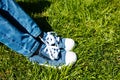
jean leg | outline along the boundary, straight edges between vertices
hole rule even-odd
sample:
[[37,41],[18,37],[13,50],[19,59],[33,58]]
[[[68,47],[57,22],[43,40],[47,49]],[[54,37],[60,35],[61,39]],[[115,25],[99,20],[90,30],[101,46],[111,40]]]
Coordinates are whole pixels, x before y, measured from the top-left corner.
[[13,0],[0,0],[0,9],[2,9],[8,12],[10,12],[8,13],[12,16],[25,28],[32,36],[36,37],[41,34],[42,31],[41,30],[38,25],[34,22],[32,18],[26,14],[18,4]]
[[10,23],[8,23],[10,22],[6,19],[0,14],[0,42],[6,45],[13,50],[19,53],[24,55],[25,56],[30,57],[38,48],[40,44],[40,43],[36,41],[33,37],[26,32],[26,33],[19,30],[14,26]]

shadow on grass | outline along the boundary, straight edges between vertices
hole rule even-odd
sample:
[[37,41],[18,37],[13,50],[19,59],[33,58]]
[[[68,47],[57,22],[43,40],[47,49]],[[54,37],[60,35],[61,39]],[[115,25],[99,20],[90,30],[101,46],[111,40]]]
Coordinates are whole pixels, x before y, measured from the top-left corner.
[[[51,2],[43,0],[39,0],[41,1],[33,2],[28,1],[30,2],[24,2],[18,1],[18,3],[26,13],[30,14],[33,13],[33,14],[36,13],[41,13],[46,10],[46,9],[50,7],[51,3]],[[48,23],[46,19],[49,17],[45,16],[44,17],[40,17],[34,18],[34,20],[40,27],[40,29],[46,32],[51,31],[53,30],[49,24]]]
[[30,2],[32,1],[26,2],[24,2],[18,1],[18,4],[28,13],[32,13],[30,12],[37,13],[42,13],[46,8],[50,7],[51,3],[51,2],[43,0],[40,0],[36,2],[34,1]]

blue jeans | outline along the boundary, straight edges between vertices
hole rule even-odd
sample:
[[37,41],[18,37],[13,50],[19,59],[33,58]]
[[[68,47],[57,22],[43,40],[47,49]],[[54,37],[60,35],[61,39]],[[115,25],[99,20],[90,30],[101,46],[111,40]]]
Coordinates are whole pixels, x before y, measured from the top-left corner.
[[36,39],[42,32],[36,23],[24,12],[14,0],[0,0],[0,42],[4,44],[13,50],[19,53],[24,55],[25,56],[30,57],[38,48],[41,43],[36,40]]

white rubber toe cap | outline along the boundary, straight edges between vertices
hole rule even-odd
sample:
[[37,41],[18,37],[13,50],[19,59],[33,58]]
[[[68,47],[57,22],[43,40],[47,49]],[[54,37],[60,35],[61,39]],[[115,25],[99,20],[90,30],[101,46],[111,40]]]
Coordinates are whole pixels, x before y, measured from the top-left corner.
[[73,64],[77,61],[77,57],[75,53],[73,52],[66,52],[66,56],[65,60],[66,62],[66,66],[69,65]]
[[67,38],[65,40],[65,50],[67,51],[72,50],[72,49],[75,45],[75,43],[73,39]]

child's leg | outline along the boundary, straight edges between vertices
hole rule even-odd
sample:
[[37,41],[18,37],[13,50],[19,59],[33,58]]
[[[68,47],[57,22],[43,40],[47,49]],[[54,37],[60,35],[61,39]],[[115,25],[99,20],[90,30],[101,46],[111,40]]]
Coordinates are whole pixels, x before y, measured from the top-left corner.
[[[21,30],[18,30],[18,27],[11,24],[5,18],[0,15],[0,42],[4,43],[6,45],[10,48],[11,48],[17,52],[23,54],[25,56],[30,57],[30,60],[33,61],[38,62],[39,64],[43,63],[43,65],[46,61],[51,65],[57,66],[62,63],[67,65],[76,61],[76,57],[75,53],[72,53],[67,50],[68,51],[62,50],[56,50],[60,48],[66,48],[66,42],[68,42],[70,43],[74,41],[70,39],[61,39],[59,40],[55,38],[55,36],[50,35],[46,34],[42,37],[43,42],[46,43],[50,43],[50,45],[48,44],[47,45],[45,44],[40,47],[42,47],[39,51],[37,55],[33,56],[31,56],[38,48],[39,45],[41,45],[41,43],[39,43],[31,36],[38,37],[42,32],[39,28],[37,24],[20,8],[18,4],[13,1],[15,0],[0,0],[0,9],[1,9],[8,12],[20,25],[28,31],[28,34],[26,31],[26,33]],[[63,56],[56,57],[60,54]],[[58,44],[58,47],[57,48],[55,44]],[[48,57],[47,59],[43,58],[45,57]],[[58,42],[59,43],[61,44],[59,46]],[[44,57],[41,57],[41,55],[44,56]],[[51,58],[52,56],[54,58]],[[52,37],[52,42],[51,40]],[[57,41],[58,43],[56,43]],[[67,46],[69,46],[68,44]],[[54,53],[55,51],[56,53]],[[50,55],[51,57],[49,57]],[[48,39],[48,42],[47,41]],[[53,42],[55,43],[52,43]],[[56,55],[57,53],[57,56]],[[48,56],[45,56],[46,55]]]
[[8,12],[9,12],[10,15],[13,16],[16,20],[17,21],[29,32],[32,36],[37,37],[38,37],[39,34],[40,36],[41,31],[36,23],[25,13],[17,3],[13,0],[0,0],[0,9],[4,10]]
[[25,56],[30,57],[37,49],[40,44],[39,42],[38,42],[31,36],[26,32],[27,33],[23,32],[22,32],[19,30],[14,26],[7,21],[9,20],[6,20],[0,13],[0,42],[1,42],[6,45],[10,48],[14,50],[19,53],[23,54]]
[[[4,10],[8,12],[10,12],[8,13],[16,19],[16,21],[18,21],[20,25],[21,25],[27,30],[29,34],[35,37],[39,37],[38,36],[43,34],[41,34],[42,32],[36,23],[26,14],[16,2],[13,1],[15,0],[1,0],[0,3],[0,9]],[[67,50],[71,50],[72,49],[74,45],[74,41],[71,39],[61,38],[60,41],[56,41],[58,40],[55,41],[60,43],[59,46],[61,48],[65,48]],[[43,35],[45,36],[48,34],[44,33]],[[69,44],[70,43],[72,44]]]
[[[68,65],[76,62],[76,58],[77,60],[75,53],[66,51],[64,50],[59,50],[61,51],[57,53],[59,53],[59,58],[57,59],[53,59],[53,60],[49,57],[42,55],[44,54],[54,56],[55,54],[54,52],[56,48],[55,46],[48,46],[50,45],[45,46],[41,43],[38,42],[31,36],[26,32],[27,33],[23,32],[22,32],[19,30],[14,26],[10,23],[0,14],[0,42],[1,42],[6,45],[13,50],[17,52],[22,54],[30,59],[30,61],[35,62],[36,62],[41,65],[45,65],[56,66]],[[34,54],[37,50],[38,48],[38,53],[33,55],[33,52]],[[40,44],[42,48],[39,51],[39,48]]]

